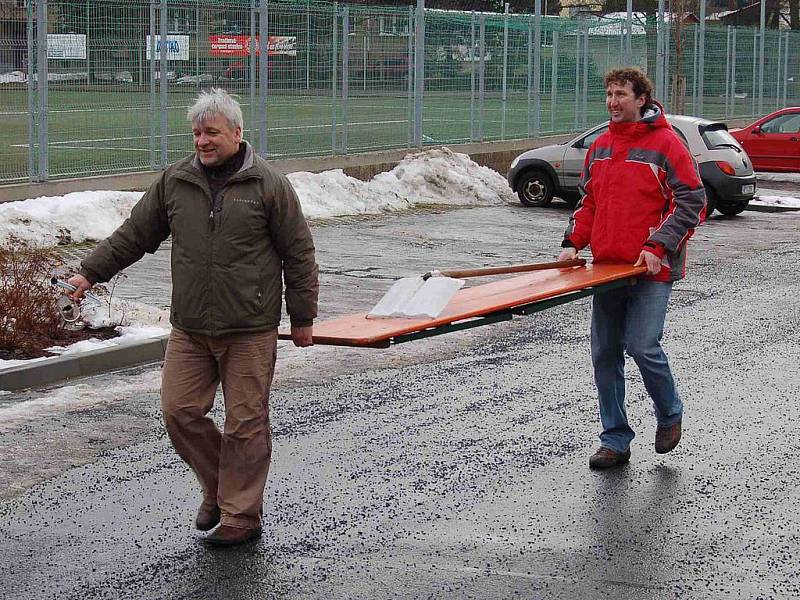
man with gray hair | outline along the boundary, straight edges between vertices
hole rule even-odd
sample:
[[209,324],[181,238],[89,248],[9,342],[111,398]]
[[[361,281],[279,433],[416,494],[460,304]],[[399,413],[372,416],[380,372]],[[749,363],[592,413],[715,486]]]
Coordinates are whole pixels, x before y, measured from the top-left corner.
[[[287,178],[269,166],[242,137],[243,121],[240,106],[225,90],[213,88],[201,94],[187,113],[192,125],[195,154],[168,167],[133,208],[129,218],[81,262],[81,270],[68,281],[78,289],[71,296],[79,298],[96,283],[107,281],[172,235],[171,260],[172,283],[171,332],[162,373],[162,408],[167,432],[178,454],[195,471],[204,495],[194,524],[203,532],[217,527],[206,539],[209,543],[230,546],[260,536],[263,497],[272,451],[268,399],[276,359],[277,329],[281,314],[283,283],[293,342],[300,347],[312,345],[312,323],[317,314],[318,274],[313,241],[296,194]],[[226,413],[223,433],[208,416],[221,381]]]

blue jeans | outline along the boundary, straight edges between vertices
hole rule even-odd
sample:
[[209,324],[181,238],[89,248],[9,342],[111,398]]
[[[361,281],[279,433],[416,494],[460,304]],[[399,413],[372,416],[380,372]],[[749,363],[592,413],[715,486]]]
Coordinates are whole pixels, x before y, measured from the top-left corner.
[[636,284],[594,294],[591,333],[592,358],[596,385],[598,389],[600,416],[603,430],[600,436],[601,445],[619,452],[626,451],[635,435],[628,423],[625,406],[625,381],[624,376],[625,352],[634,359],[640,371],[646,390],[652,398],[658,425],[669,426],[681,420],[683,409],[666,356],[660,344],[667,307],[672,287],[672,283],[640,280]]

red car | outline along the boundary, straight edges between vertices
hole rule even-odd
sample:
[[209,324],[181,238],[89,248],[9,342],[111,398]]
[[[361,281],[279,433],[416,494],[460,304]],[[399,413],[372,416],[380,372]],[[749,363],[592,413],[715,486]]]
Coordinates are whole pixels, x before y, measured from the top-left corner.
[[781,109],[761,118],[746,128],[730,130],[731,135],[741,144],[750,158],[755,170],[762,171],[800,172],[800,106]]

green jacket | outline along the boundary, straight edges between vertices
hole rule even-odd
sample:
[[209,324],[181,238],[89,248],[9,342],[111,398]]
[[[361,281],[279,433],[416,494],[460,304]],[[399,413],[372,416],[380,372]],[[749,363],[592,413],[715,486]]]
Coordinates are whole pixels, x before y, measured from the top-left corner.
[[287,309],[292,325],[309,326],[317,315],[318,272],[313,241],[296,195],[287,178],[272,168],[248,146],[243,166],[222,189],[222,209],[213,214],[211,193],[195,155],[182,160],[167,168],[133,208],[128,219],[81,263],[81,273],[92,283],[105,282],[148,252],[153,254],[168,235],[172,235],[171,264],[173,288],[170,323],[183,331],[214,336],[239,332],[258,332],[276,328],[280,320],[284,279]]

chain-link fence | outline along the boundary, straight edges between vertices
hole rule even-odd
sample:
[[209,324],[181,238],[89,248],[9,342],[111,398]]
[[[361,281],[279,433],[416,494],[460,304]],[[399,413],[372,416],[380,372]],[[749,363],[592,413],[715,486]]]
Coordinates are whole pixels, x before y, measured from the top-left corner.
[[457,12],[429,9],[419,16],[414,7],[375,7],[339,5],[312,0],[230,0],[222,1],[175,0],[0,0],[0,183],[164,168],[193,150],[185,114],[199,90],[218,85],[239,94],[245,117],[245,137],[268,158],[346,153],[380,149],[528,137],[579,130],[606,118],[602,73],[623,63],[642,66],[656,83],[656,95],[670,111],[714,118],[752,117],[800,101],[800,33],[752,28],[716,26],[682,19],[636,14],[629,27],[627,17],[566,19],[551,16]]

